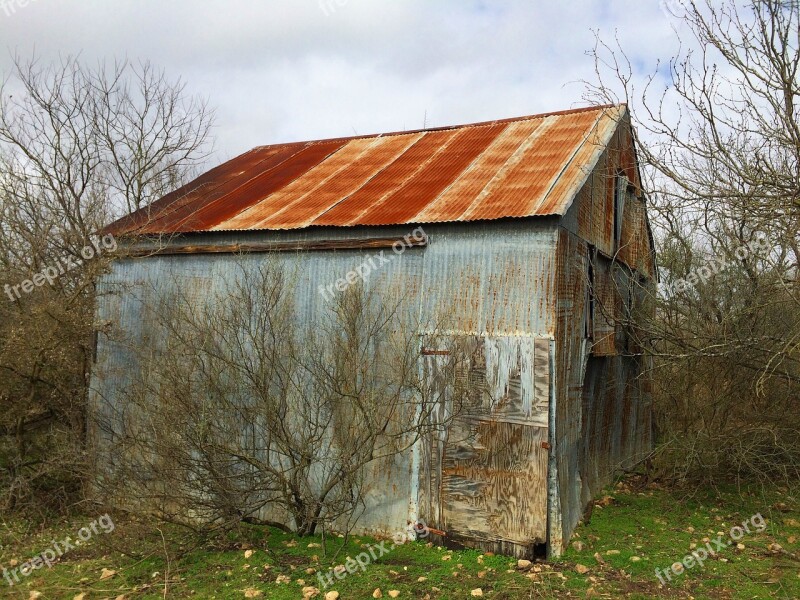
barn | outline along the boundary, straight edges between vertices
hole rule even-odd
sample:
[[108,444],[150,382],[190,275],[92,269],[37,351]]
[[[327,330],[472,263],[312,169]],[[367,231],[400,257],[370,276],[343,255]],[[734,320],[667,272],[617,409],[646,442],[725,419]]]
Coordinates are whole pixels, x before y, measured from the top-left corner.
[[[358,524],[358,532],[389,532],[421,518],[446,542],[524,557],[561,554],[591,500],[619,470],[637,464],[652,448],[650,384],[632,318],[656,281],[655,253],[637,164],[631,120],[626,105],[607,105],[459,126],[258,147],[211,170],[143,210],[125,217],[106,228],[126,249],[98,284],[97,321],[140,341],[149,322],[143,299],[151,287],[177,287],[193,298],[211,293],[231,270],[231,260],[254,268],[266,255],[292,266],[299,272],[296,318],[312,321],[352,273],[368,287],[399,281],[406,297],[423,315],[455,310],[459,326],[447,335],[467,341],[471,349],[470,378],[479,399],[452,423],[446,435],[429,437],[399,456],[391,472],[375,472],[367,509]],[[120,415],[121,393],[138,365],[117,336],[98,335],[90,404],[97,412],[112,404]],[[435,374],[441,351],[420,342],[420,367]],[[379,263],[369,261],[380,249],[390,252],[403,239],[407,250]],[[113,439],[113,429],[97,435]]]

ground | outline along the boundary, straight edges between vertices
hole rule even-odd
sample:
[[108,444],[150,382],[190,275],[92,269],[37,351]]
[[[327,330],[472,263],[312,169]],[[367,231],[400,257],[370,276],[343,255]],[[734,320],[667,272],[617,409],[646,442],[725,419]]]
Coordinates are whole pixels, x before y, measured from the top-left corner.
[[[559,559],[520,567],[515,559],[473,551],[453,551],[421,541],[392,545],[360,536],[322,539],[296,537],[276,529],[245,525],[237,531],[203,540],[178,527],[112,513],[113,531],[96,527],[89,540],[66,552],[49,568],[43,566],[26,577],[18,574],[20,564],[52,549],[67,536],[74,537],[104,512],[72,517],[46,529],[36,528],[20,519],[1,522],[0,531],[0,564],[14,585],[0,578],[0,598],[133,599],[178,598],[238,599],[247,598],[301,599],[305,593],[337,591],[341,600],[371,598],[378,587],[385,599],[397,590],[401,598],[459,599],[477,596],[498,599],[533,598],[800,598],[800,490],[751,488],[725,489],[699,493],[686,489],[672,490],[634,478],[619,483],[595,503],[590,522],[579,527],[567,552]],[[654,570],[668,571],[671,564],[705,547],[716,551],[701,565],[694,565],[661,584]],[[327,574],[337,565],[350,566],[352,574],[344,570],[326,588],[317,574]],[[733,530],[737,541],[731,541],[731,529],[744,523],[750,531]]]

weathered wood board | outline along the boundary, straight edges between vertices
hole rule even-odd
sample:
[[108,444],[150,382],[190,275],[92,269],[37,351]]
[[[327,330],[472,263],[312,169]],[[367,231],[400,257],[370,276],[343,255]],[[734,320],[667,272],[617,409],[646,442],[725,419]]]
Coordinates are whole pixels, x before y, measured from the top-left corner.
[[[464,369],[469,391],[461,404],[442,389],[439,395],[452,405],[436,413],[441,417],[452,416],[443,430],[426,440],[421,471],[420,506],[422,516],[437,529],[444,531],[448,540],[471,545],[480,543],[522,556],[530,554],[536,545],[547,541],[548,457],[548,435],[551,361],[549,340],[523,336],[475,337],[457,342],[469,353]],[[429,354],[423,357],[425,374],[432,386],[445,385],[437,372],[447,358],[439,354]]]

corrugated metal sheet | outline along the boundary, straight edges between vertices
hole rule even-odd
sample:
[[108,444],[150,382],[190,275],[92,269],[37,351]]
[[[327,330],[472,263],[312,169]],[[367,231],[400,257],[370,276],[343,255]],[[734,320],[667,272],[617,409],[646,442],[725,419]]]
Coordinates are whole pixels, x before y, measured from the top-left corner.
[[[371,274],[364,285],[380,292],[388,305],[411,311],[423,326],[452,323],[459,328],[452,337],[468,337],[521,351],[511,353],[498,349],[482,357],[483,377],[496,389],[509,388],[512,403],[502,403],[494,409],[500,421],[476,426],[476,435],[500,449],[497,453],[481,449],[482,457],[472,473],[485,490],[476,494],[487,514],[502,520],[497,525],[473,519],[470,526],[494,550],[526,556],[533,545],[545,538],[546,470],[547,450],[540,445],[549,436],[543,406],[548,403],[546,359],[553,352],[535,349],[531,363],[530,344],[552,339],[555,331],[555,259],[557,232],[550,221],[525,220],[466,228],[455,223],[425,226],[425,232],[437,241],[429,247],[410,249]],[[157,318],[147,312],[155,297],[174,294],[200,307],[204,299],[220,293],[235,279],[264,267],[264,255],[199,254],[116,260],[99,285],[97,322],[114,323],[113,334],[98,336],[98,362],[93,368],[92,403],[97,415],[122,415],[121,397],[139,368],[134,348],[149,348],[158,341]],[[301,324],[318,323],[330,308],[319,291],[369,258],[375,251],[339,250],[335,252],[277,253],[269,258],[292,277],[294,314]],[[358,532],[389,534],[406,526],[410,502],[417,501],[412,485],[421,475],[410,454],[403,453],[367,474],[366,512],[358,524]],[[462,487],[467,474],[458,475],[462,465],[449,453],[443,457],[446,471],[435,476],[451,490],[443,496],[450,499],[449,528],[466,535],[465,521],[459,521],[452,510],[460,501],[454,492]],[[269,234],[273,241],[345,239],[371,233],[372,227],[352,229],[284,231]],[[258,232],[198,233],[195,243],[245,243],[264,234]],[[409,228],[399,226],[380,230],[387,237],[401,237]],[[512,494],[525,499],[517,504],[505,501],[504,494]],[[284,518],[265,509],[261,518],[275,520]],[[456,431],[450,438],[450,450],[461,437]]]
[[110,225],[106,232],[122,235],[128,233],[154,234],[211,231],[300,229],[312,226],[382,225],[485,220],[543,215],[563,215],[627,111],[624,105],[589,108],[451,128],[282,145],[257,148],[216,168],[149,207]]

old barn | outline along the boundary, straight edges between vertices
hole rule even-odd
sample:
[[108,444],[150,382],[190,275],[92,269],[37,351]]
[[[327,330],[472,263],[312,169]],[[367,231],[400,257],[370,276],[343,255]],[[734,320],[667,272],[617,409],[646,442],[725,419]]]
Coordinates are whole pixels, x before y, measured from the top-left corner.
[[[380,286],[397,281],[422,315],[455,310],[459,327],[447,334],[470,341],[470,381],[481,399],[452,423],[449,435],[431,437],[400,456],[391,470],[376,472],[359,531],[391,532],[420,517],[451,542],[524,557],[545,550],[554,555],[562,551],[590,501],[619,469],[637,463],[651,448],[650,392],[646,366],[628,320],[655,281],[655,259],[628,111],[624,104],[572,110],[462,126],[259,147],[217,167],[142,211],[124,218],[107,228],[132,251],[117,260],[99,285],[98,321],[139,340],[149,323],[143,300],[150,288],[180,286],[188,297],[200,297],[217,288],[235,260],[254,267],[268,255],[296,268],[299,276],[295,315],[311,323],[327,304],[323,292],[371,256],[417,230],[413,247],[373,270],[363,285]],[[111,335],[99,335],[92,387],[93,406],[118,403],[136,365],[127,347]],[[420,341],[420,367],[434,373],[439,354]]]

